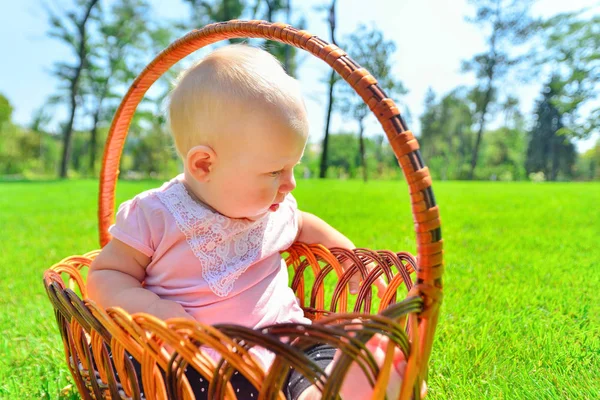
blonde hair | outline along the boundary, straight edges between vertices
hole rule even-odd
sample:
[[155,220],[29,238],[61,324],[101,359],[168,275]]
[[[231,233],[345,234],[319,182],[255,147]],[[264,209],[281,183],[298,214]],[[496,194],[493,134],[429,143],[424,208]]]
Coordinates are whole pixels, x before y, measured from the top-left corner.
[[184,159],[190,148],[200,144],[214,146],[217,141],[232,133],[226,130],[219,132],[219,127],[224,126],[224,121],[233,118],[240,119],[245,115],[259,111],[267,111],[270,116],[281,118],[296,131],[308,132],[308,124],[299,84],[295,79],[287,75],[277,59],[264,50],[246,45],[229,45],[216,50],[181,74],[170,96],[169,111],[170,126],[179,155]]

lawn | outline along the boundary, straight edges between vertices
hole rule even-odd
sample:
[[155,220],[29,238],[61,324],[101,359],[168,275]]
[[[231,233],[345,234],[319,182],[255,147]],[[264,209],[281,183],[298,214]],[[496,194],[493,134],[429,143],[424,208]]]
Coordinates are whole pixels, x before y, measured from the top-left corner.
[[[435,182],[434,189],[441,210],[446,257],[445,295],[431,361],[430,399],[600,399],[600,184],[563,184]],[[42,283],[43,270],[67,255],[81,254],[97,247],[96,216],[97,183],[93,181],[0,183],[0,399],[58,398],[61,389],[70,383],[70,376],[64,362],[59,334]],[[302,209],[316,213],[349,236],[357,246],[415,251],[414,237],[406,185],[402,182],[345,182],[301,180],[295,194]],[[156,186],[156,181],[120,183],[118,194],[119,202],[144,189]]]

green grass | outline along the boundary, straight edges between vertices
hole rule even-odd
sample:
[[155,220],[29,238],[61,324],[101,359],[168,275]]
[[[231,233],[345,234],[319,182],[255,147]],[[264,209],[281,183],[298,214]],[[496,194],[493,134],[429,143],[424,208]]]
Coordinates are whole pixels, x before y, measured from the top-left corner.
[[[431,399],[595,399],[600,395],[600,184],[469,183],[435,182],[434,189],[441,210],[446,256],[445,296],[432,356],[429,386]],[[96,181],[0,184],[0,399],[59,398],[59,391],[70,382],[54,317],[42,285],[42,272],[64,256],[83,253],[97,247],[96,218]],[[358,246],[414,251],[415,245],[406,185],[401,182],[371,182],[301,181],[295,195],[302,208],[317,214],[348,235]],[[158,182],[120,183],[118,194],[119,202]]]

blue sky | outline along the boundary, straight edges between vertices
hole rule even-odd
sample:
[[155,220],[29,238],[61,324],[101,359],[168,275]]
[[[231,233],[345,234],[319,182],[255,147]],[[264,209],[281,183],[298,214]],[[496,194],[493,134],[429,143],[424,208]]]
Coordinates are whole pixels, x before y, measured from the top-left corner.
[[[410,92],[398,101],[412,114],[411,128],[419,133],[418,118],[423,110],[423,99],[429,86],[438,94],[443,94],[462,84],[469,85],[474,83],[474,77],[460,72],[461,62],[485,48],[483,33],[463,19],[474,11],[466,0],[371,0],[366,7],[362,0],[340,0],[338,8],[338,40],[355,29],[359,23],[374,23],[386,37],[396,42],[397,50],[394,62],[394,71]],[[7,96],[15,109],[14,119],[19,123],[26,124],[30,121],[32,111],[42,105],[47,97],[56,91],[57,82],[48,72],[53,62],[62,59],[69,60],[72,56],[66,48],[56,41],[46,37],[48,24],[41,0],[24,0],[16,1],[0,0],[0,92]],[[299,74],[307,100],[312,140],[317,141],[322,137],[326,102],[326,87],[321,81],[328,71],[325,63],[307,56],[302,63]],[[297,9],[294,20],[302,14],[307,16],[308,31],[329,41],[329,36],[324,13],[319,13],[313,8],[325,1],[307,0],[292,0]],[[534,15],[549,16],[560,12],[592,7],[598,12],[600,8],[599,0],[539,0],[533,8]],[[151,0],[156,18],[173,19],[186,19],[189,11],[181,0]],[[514,85],[519,89],[514,93],[520,98],[522,112],[529,113],[540,90],[540,80],[529,84]],[[333,129],[355,129],[351,123],[338,116],[334,119]],[[577,144],[580,150],[590,148],[598,136]],[[371,121],[367,128],[367,134],[379,133],[376,122]],[[51,4],[71,5],[71,0],[54,0]],[[65,113],[61,110],[57,111],[57,121]],[[189,58],[198,58],[199,54]]]

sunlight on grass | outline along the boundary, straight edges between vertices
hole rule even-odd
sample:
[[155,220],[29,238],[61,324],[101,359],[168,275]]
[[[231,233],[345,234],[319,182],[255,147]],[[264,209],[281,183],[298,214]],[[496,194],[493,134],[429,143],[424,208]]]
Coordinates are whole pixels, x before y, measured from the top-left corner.
[[[522,399],[595,398],[600,380],[600,303],[597,298],[600,285],[600,222],[600,184],[560,184],[435,182],[434,189],[441,210],[446,257],[445,296],[431,362],[429,399],[517,398]],[[81,254],[98,247],[96,224],[97,183],[93,181],[0,184],[0,319],[0,398],[59,398],[61,389],[71,383],[53,313],[42,286],[42,273],[52,264],[69,255]],[[406,186],[403,182],[374,182],[300,181],[295,194],[301,207],[322,217],[348,236],[360,247],[415,252],[412,220]],[[117,199],[119,203],[145,189],[157,186],[158,181],[120,183]]]

